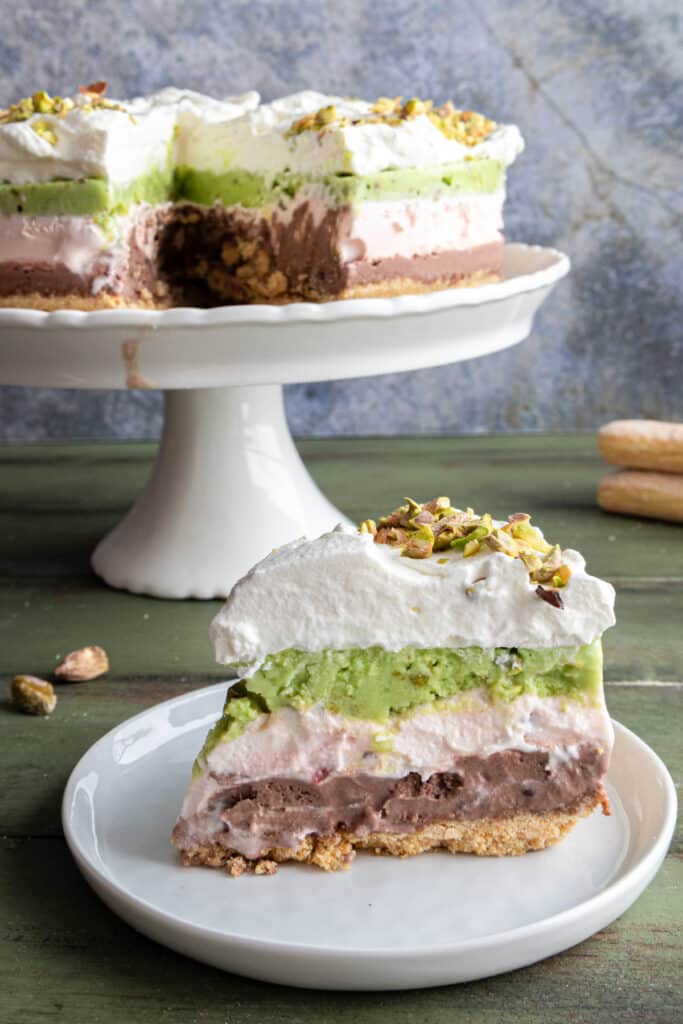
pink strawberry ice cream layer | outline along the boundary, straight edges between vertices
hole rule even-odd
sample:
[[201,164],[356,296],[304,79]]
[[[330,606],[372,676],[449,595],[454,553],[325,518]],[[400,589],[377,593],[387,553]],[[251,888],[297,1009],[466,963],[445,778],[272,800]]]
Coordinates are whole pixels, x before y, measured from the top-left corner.
[[462,198],[449,197],[441,200],[419,198],[388,202],[376,201],[364,203],[354,207],[347,238],[341,243],[341,254],[344,261],[389,259],[397,257],[407,258],[442,252],[458,252],[502,242],[502,210],[504,197],[501,192],[488,195],[473,195]]
[[120,217],[110,218],[106,232],[93,217],[64,215],[52,216],[13,215],[0,218],[0,296],[37,291],[48,293],[97,295],[100,291],[125,293],[139,283],[152,290],[155,284],[153,273],[158,227],[163,220],[167,206],[152,207],[147,204],[138,204]]
[[0,251],[3,255],[0,259],[10,257],[13,262],[34,262],[60,264],[75,274],[87,273],[104,250],[109,247],[104,232],[93,218],[82,216],[29,216],[15,214],[7,217],[0,217]]

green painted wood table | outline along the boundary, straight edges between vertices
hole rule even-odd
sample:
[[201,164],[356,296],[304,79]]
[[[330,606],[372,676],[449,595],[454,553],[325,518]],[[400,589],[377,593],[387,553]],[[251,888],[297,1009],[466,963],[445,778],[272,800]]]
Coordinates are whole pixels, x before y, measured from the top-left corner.
[[[524,1022],[582,1024],[609,1021],[671,1024],[683,1020],[682,851],[680,828],[662,870],[650,888],[618,922],[572,950],[522,971],[463,986],[393,994],[316,993],[261,984],[223,973],[181,957],[135,933],[106,909],[81,879],[66,848],[60,828],[60,795],[73,764],[98,737],[128,716],[164,699],[222,677],[213,664],[205,630],[217,603],[159,601],[109,590],[90,574],[88,559],[95,542],[117,521],[146,478],[153,449],[149,444],[0,447],[0,671],[5,689],[15,673],[48,674],[63,652],[97,642],[110,652],[111,674],[94,682],[61,686],[56,712],[46,720],[20,715],[5,696],[0,705],[0,809],[2,914],[0,918],[0,1023],[17,1024],[61,1020],[81,1024],[134,1022],[258,1024],[320,1022]],[[322,490],[355,520],[392,506],[407,490],[418,497],[441,493],[485,511],[532,511],[551,537],[584,551],[593,572],[611,579],[618,591],[618,625],[605,637],[608,701],[613,715],[644,738],[663,758],[678,781],[683,773],[683,533],[680,527],[609,516],[596,509],[593,494],[602,469],[592,437],[529,436],[523,437],[305,441],[299,447]]]

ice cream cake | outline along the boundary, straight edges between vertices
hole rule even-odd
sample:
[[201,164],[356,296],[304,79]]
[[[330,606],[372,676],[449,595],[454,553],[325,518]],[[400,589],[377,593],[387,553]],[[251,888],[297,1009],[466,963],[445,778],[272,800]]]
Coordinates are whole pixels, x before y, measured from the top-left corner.
[[240,676],[228,690],[224,710],[199,753],[173,838],[186,864],[270,874],[282,860],[305,861],[330,870],[349,866],[357,849],[407,857],[434,848],[485,855],[514,855],[544,848],[561,839],[581,817],[609,807],[603,784],[614,736],[603,695],[601,634],[614,623],[612,585],[588,574],[580,553],[548,543],[526,514],[513,514],[503,521],[454,507],[442,496],[422,504],[409,500],[389,515],[355,529],[341,527],[314,540],[297,540],[273,552],[238,582],[210,627],[217,659]]

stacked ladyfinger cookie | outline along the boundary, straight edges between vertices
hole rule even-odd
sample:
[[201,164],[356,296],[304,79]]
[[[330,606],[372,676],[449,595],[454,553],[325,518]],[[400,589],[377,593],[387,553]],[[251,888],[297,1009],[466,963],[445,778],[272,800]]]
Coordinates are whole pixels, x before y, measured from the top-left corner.
[[651,420],[617,420],[607,424],[599,431],[599,443],[601,454],[608,463],[620,467],[619,471],[608,474],[601,482],[598,489],[598,503],[605,511],[683,522],[683,424]]

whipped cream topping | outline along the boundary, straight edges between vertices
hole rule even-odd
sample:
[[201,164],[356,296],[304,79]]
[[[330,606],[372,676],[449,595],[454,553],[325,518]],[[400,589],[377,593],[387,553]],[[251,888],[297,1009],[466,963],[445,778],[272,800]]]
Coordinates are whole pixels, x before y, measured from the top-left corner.
[[441,702],[440,706],[417,711],[382,723],[342,717],[319,704],[300,712],[288,706],[251,722],[237,739],[217,744],[205,758],[200,758],[201,773],[194,778],[181,812],[184,818],[204,811],[213,794],[224,786],[227,778],[233,783],[278,777],[315,781],[333,775],[368,773],[397,779],[415,771],[425,780],[434,774],[452,771],[458,758],[473,755],[484,757],[510,749],[527,752],[550,751],[550,766],[578,757],[580,743],[592,742],[609,754],[613,744],[613,728],[603,702],[584,703],[562,698],[542,698],[527,694],[512,702],[491,703],[484,688]]
[[522,152],[524,144],[518,128],[513,125],[501,125],[476,146],[468,146],[446,137],[425,114],[397,124],[373,123],[330,126],[325,132],[305,131],[293,136],[288,134],[295,121],[307,114],[333,104],[341,116],[357,117],[371,114],[372,104],[363,100],[347,99],[311,91],[303,91],[260,106],[225,124],[217,126],[194,149],[191,162],[198,168],[219,173],[234,167],[268,176],[285,171],[306,174],[354,173],[360,175],[371,175],[390,168],[421,167],[484,157],[500,160],[506,167]]
[[533,647],[576,646],[589,643],[614,623],[614,587],[586,572],[583,556],[572,550],[563,551],[563,561],[571,568],[571,578],[562,592],[563,608],[555,608],[538,597],[521,560],[492,550],[466,559],[457,550],[420,560],[401,557],[400,549],[374,543],[373,537],[342,526],[314,540],[299,539],[270,554],[237,583],[211,625],[210,632],[218,663],[237,664],[240,674],[250,675],[268,655],[289,648],[311,651],[333,648],[379,646],[391,651],[407,647]]
[[216,145],[216,137],[220,138],[220,130],[222,125],[258,107],[260,97],[258,93],[253,91],[219,100],[196,92],[180,90],[174,87],[168,87],[151,97],[158,102],[167,102],[176,108],[176,138],[174,150],[174,161],[176,165],[188,165],[197,166],[197,154]]
[[[292,124],[302,116],[332,103],[342,116],[361,117],[371,113],[371,103],[305,91],[259,106],[259,94],[252,92],[220,100],[198,93],[169,87],[149,96],[117,103],[124,109],[106,108],[87,109],[88,96],[73,96],[75,107],[64,116],[38,112],[27,120],[0,124],[0,180],[15,183],[48,181],[57,178],[105,177],[124,184],[167,160],[169,146],[173,143],[175,163],[219,173],[236,169],[273,176],[284,171],[320,175],[344,172],[368,176],[389,168],[420,167],[486,157],[510,164],[523,149],[523,141],[516,125],[501,125],[474,147],[446,137],[425,114],[391,125],[383,122],[332,126],[326,132],[308,131],[289,136]],[[35,131],[43,125],[48,131]]]
[[[185,159],[186,151],[203,127],[238,116],[258,103],[258,94],[251,93],[218,101],[198,93],[168,88],[148,97],[141,97],[120,103],[122,108],[99,108],[87,110],[88,97],[81,94],[73,97],[74,107],[64,116],[38,112],[26,120],[0,124],[0,180],[12,183],[42,182],[54,179],[107,178],[116,184],[126,184],[139,176],[167,163],[170,146],[175,143],[176,159]],[[53,142],[46,133],[36,131],[43,124],[57,139]]]

